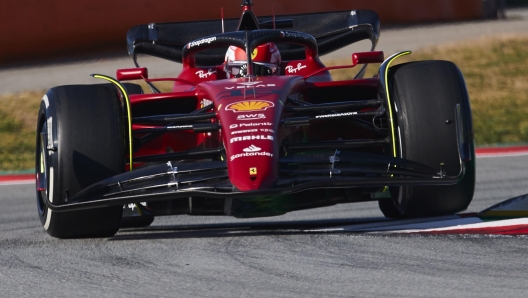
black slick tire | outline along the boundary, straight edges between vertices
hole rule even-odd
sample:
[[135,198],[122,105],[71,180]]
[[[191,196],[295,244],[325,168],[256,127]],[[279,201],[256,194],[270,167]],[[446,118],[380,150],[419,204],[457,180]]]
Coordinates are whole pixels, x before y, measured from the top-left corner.
[[445,186],[431,186],[391,187],[392,200],[379,200],[380,209],[386,217],[400,218],[436,216],[451,214],[467,209],[473,197],[475,181],[475,160],[471,113],[469,100],[464,79],[460,71],[455,64],[447,61],[422,61],[398,65],[389,69],[389,87],[393,108],[398,156],[407,159],[419,162],[440,171],[440,163],[444,164],[447,175],[456,176],[460,170],[455,113],[455,106],[459,104],[461,112],[465,138],[469,144],[472,157],[470,161],[465,162],[466,173],[461,182],[455,185]]
[[54,204],[64,204],[68,199],[87,186],[125,171],[125,139],[122,108],[115,88],[111,85],[104,85],[83,85],[61,86],[50,89],[44,97],[41,103],[38,117],[36,151],[37,201],[38,212],[42,225],[49,235],[59,238],[111,237],[119,230],[123,209],[122,205],[104,208],[69,212],[54,212],[47,208],[45,201],[49,200]]
[[123,83],[123,85],[126,89],[126,90],[129,95],[134,94],[144,94],[142,87],[140,85],[131,83]]

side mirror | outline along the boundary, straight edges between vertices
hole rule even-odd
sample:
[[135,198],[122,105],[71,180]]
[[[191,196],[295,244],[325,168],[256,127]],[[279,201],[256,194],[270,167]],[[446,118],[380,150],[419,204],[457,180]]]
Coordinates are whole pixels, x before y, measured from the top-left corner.
[[117,80],[121,81],[136,80],[148,79],[148,72],[147,68],[142,67],[144,68],[139,68],[119,69],[116,72],[116,74]]
[[381,51],[374,51],[370,52],[361,52],[352,54],[352,64],[350,65],[338,66],[334,66],[322,68],[315,71],[308,75],[305,75],[304,78],[306,79],[315,75],[321,72],[336,69],[353,68],[359,64],[380,63],[384,62],[384,53]]
[[374,51],[370,52],[366,52],[354,53],[352,55],[352,65],[363,64],[376,63],[380,63],[384,62],[384,52],[382,51]]

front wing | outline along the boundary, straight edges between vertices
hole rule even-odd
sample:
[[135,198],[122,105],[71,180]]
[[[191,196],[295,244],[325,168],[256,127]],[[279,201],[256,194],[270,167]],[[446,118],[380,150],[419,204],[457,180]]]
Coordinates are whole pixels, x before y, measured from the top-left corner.
[[[56,212],[73,211],[139,202],[145,202],[194,197],[203,197],[223,199],[246,199],[288,195],[315,189],[431,185],[455,185],[463,179],[465,172],[464,160],[470,157],[460,156],[463,151],[459,151],[460,171],[456,176],[446,176],[442,164],[436,170],[412,161],[382,155],[362,153],[347,154],[337,151],[332,154],[324,154],[284,157],[279,160],[280,164],[281,177],[273,187],[256,191],[243,192],[237,189],[229,182],[226,163],[222,161],[185,163],[174,164],[169,162],[139,169],[112,177],[90,186],[67,200],[66,204],[57,205],[47,201],[47,207]],[[301,171],[304,175],[298,175]]]

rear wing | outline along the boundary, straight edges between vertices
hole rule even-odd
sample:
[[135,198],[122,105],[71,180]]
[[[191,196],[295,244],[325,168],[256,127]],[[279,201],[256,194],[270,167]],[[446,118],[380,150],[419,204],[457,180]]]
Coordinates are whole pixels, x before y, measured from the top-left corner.
[[[378,15],[374,11],[366,10],[357,10],[353,11],[344,11],[306,14],[283,15],[275,21],[275,27],[279,30],[285,28],[309,34],[316,38],[319,55],[324,55],[361,40],[369,40],[373,43],[371,50],[375,50],[380,34],[380,23]],[[205,37],[222,33],[222,20],[207,20],[203,21],[164,23],[156,23],[134,26],[127,32],[127,43],[128,51],[136,64],[137,55],[145,54],[181,63],[183,47],[192,41]],[[224,19],[225,32],[246,30],[273,29],[272,17],[262,17],[252,20],[244,13],[240,19]],[[208,49],[196,54],[195,58],[198,65],[218,65],[223,63],[227,47]],[[305,51],[301,46],[290,44],[278,44],[279,49],[283,60],[297,60],[304,59]]]

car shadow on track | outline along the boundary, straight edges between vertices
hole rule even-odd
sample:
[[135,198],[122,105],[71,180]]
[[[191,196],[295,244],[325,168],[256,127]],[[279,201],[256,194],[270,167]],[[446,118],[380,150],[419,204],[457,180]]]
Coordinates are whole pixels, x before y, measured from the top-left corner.
[[390,221],[389,219],[377,217],[372,218],[327,220],[294,221],[272,222],[232,223],[193,225],[174,225],[152,226],[144,228],[134,228],[122,229],[113,237],[108,240],[113,241],[140,240],[174,239],[185,238],[207,238],[264,236],[275,235],[296,235],[317,234],[340,233],[350,233],[338,230],[332,231],[325,230],[317,231],[319,229],[326,229],[340,226],[361,224]]

